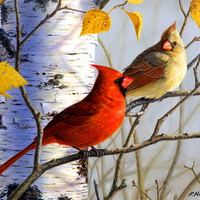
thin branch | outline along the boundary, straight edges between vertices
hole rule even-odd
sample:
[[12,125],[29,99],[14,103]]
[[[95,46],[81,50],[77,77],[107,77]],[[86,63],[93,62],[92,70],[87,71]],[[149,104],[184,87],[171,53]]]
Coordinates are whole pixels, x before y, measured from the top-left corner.
[[200,181],[194,169],[195,165],[195,161],[194,160],[192,167],[183,166],[186,168],[192,171],[195,177],[199,184],[200,182]]
[[[179,158],[182,145],[182,141],[180,140],[178,140],[176,146],[176,150],[171,164],[166,177],[165,180],[165,185],[163,187],[160,197],[160,199],[165,199],[163,198],[167,195],[166,190],[169,183],[171,179],[177,163],[178,162],[178,158]],[[178,131],[179,134],[183,133],[184,127],[183,112],[184,114],[184,106],[182,106],[184,105],[180,106],[179,115],[179,126],[178,130],[179,132]],[[182,83],[179,88],[182,89]],[[180,101],[182,98],[183,97],[180,97]]]
[[[104,156],[118,154],[134,152],[135,151],[146,147],[157,143],[163,141],[169,141],[184,140],[189,139],[200,138],[200,132],[198,133],[194,133],[188,134],[188,133],[176,135],[170,135],[162,134],[154,137],[135,145],[133,145],[129,147],[125,147],[118,149],[114,149],[106,150],[108,149],[100,150],[103,152]],[[64,164],[74,161],[79,160],[83,158],[82,154],[77,153],[77,154],[70,155],[65,157],[54,159],[41,165],[39,169],[33,171],[29,177],[22,183],[23,186],[27,188],[28,187],[33,183],[46,171],[50,169],[58,166]],[[88,157],[95,157],[97,156],[95,152],[96,151],[89,151],[88,153]],[[12,200],[18,198],[13,198],[15,191],[14,191],[7,200]],[[196,176],[200,177],[200,173]]]
[[95,180],[94,180],[93,184],[94,183],[95,192],[97,199],[98,200],[100,200],[98,190],[98,186]]
[[173,173],[175,169],[175,167],[177,163],[180,153],[180,151],[182,143],[181,142],[183,141],[178,140],[177,143],[176,151],[171,165],[165,180],[165,184],[163,185],[163,189],[161,193],[160,198],[161,200],[165,198],[164,197],[168,194],[165,193],[167,188],[167,186],[171,179]]
[[156,187],[157,195],[157,200],[161,199],[161,200],[165,198],[159,198],[160,194],[159,196],[160,192],[166,184],[166,183],[165,181],[161,187],[159,187],[158,180],[155,180]]
[[112,61],[110,55],[107,50],[107,49],[104,44],[100,37],[98,37],[98,41],[103,49],[108,62],[110,67],[114,69],[114,67],[112,63]]
[[[200,173],[198,174],[194,173],[196,174],[194,178],[186,187],[181,194],[177,199],[178,200],[186,199],[184,198],[187,197],[189,192],[191,192],[192,189],[197,182],[197,180],[200,180]],[[194,170],[194,166],[192,167]],[[194,165],[194,163],[192,164]]]
[[165,120],[166,119],[180,106],[188,100],[195,92],[200,86],[200,83],[198,83],[196,87],[186,96],[180,101],[171,109],[162,117],[159,119],[158,120],[153,133],[151,137],[155,137],[160,129],[162,125]]
[[194,63],[200,58],[200,52],[187,66],[188,71]]
[[200,41],[200,37],[197,37],[195,36],[192,41],[188,43],[185,47],[186,50],[191,44],[192,44],[197,41]]
[[140,192],[141,194],[142,192],[143,196],[146,196],[149,200],[153,200],[147,195],[148,190],[147,189],[145,193],[140,187],[136,185],[134,181],[132,181],[133,186],[132,184],[132,186],[137,188]]
[[59,0],[59,1],[54,11],[52,11],[52,13],[46,15],[46,17],[42,20],[40,22],[25,38],[21,41],[20,45],[20,49],[22,49],[26,42],[39,30],[41,26],[45,23],[51,18],[57,14],[57,12],[65,9],[77,12],[85,13],[87,12],[79,10],[71,8],[70,8],[67,6],[61,7],[61,0]]
[[110,197],[108,194],[108,196],[104,198],[104,200],[108,200],[112,198],[117,192],[125,188],[126,186],[127,188],[126,182],[125,184],[125,179],[123,179],[123,180],[119,186],[114,188],[113,192],[112,190],[112,194]]
[[196,65],[193,70],[194,70],[195,84],[196,88],[197,87],[199,80],[198,75],[198,71],[197,71],[200,64],[200,56]]
[[[30,98],[29,98],[24,86],[23,85],[20,89],[22,96],[26,104],[33,116],[35,120],[37,128],[37,140],[36,149],[34,157],[34,164],[33,171],[31,174],[31,175],[35,173],[40,167],[40,155],[42,140],[43,130],[41,120],[41,113],[38,113],[31,101]],[[15,0],[14,5],[15,5],[16,19],[16,30],[17,34],[16,45],[16,50],[15,65],[15,69],[18,71],[20,71],[21,59],[21,50],[20,46],[21,38],[20,17],[19,10],[18,1],[19,0]],[[23,184],[19,185],[13,193],[7,198],[10,199],[18,199],[26,190],[31,184],[31,183],[27,181],[25,184]]]
[[183,0],[179,0],[179,5],[182,12],[185,18],[186,18],[186,14],[187,15],[184,10],[183,8],[182,1]]
[[[142,167],[141,157],[141,153],[140,151],[136,151],[135,153],[136,161],[137,172],[138,182],[139,188],[143,191],[145,190],[144,181],[144,177]],[[141,116],[138,121],[137,120],[134,126],[133,125],[134,129],[132,132],[134,140],[134,144],[138,144],[138,137],[136,132],[136,128],[137,128],[141,119]],[[140,112],[143,111],[145,113],[149,107],[151,105],[149,104],[145,104],[142,108]],[[141,191],[140,193],[141,199],[144,199],[144,195]],[[132,118],[131,119],[132,121]]]
[[[189,95],[191,91],[172,91],[174,92],[169,92],[167,93],[162,97],[158,99],[150,99],[140,98],[135,100],[128,104],[127,103],[126,109],[126,113],[130,112],[133,108],[149,103],[159,102],[165,99],[175,97],[185,96]],[[197,91],[193,93],[193,96],[198,96],[200,95],[200,91]],[[133,115],[133,117],[137,116],[137,114],[135,115]],[[132,116],[130,115],[128,114],[128,116]]]
[[42,125],[41,120],[42,115],[40,111],[37,115],[37,119],[34,121],[36,121],[37,129],[37,135],[36,148],[34,158],[34,166],[33,170],[37,170],[40,166],[40,160],[41,150],[43,135],[43,129]]
[[179,0],[179,4],[182,12],[184,16],[184,19],[183,24],[180,31],[180,36],[182,37],[184,30],[187,24],[190,10],[190,7],[188,10],[187,15],[183,9],[182,3],[181,0]]
[[[120,169],[123,156],[123,152],[122,154],[120,154],[116,162],[116,165],[115,169],[113,182],[109,193],[108,194],[104,199],[105,200],[107,200],[113,197],[119,189],[119,188],[124,189],[121,187],[117,187],[118,177],[119,179],[119,173]],[[135,132],[139,123],[141,120],[143,116],[138,116],[135,120],[132,127],[131,126],[131,131],[130,129],[129,134],[123,146],[123,147],[127,147],[129,144],[132,136]],[[148,104],[144,105],[141,109],[141,111],[145,112],[148,109],[149,105],[150,104]],[[122,184],[121,182],[121,185],[124,185],[126,183]]]
[[15,0],[14,5],[15,9],[16,25],[16,36],[17,34],[16,41],[16,52],[15,63],[15,67],[16,71],[20,72],[18,71],[20,71],[21,60],[20,56],[21,57],[20,45],[21,37],[20,19],[19,9],[18,4],[18,0]]

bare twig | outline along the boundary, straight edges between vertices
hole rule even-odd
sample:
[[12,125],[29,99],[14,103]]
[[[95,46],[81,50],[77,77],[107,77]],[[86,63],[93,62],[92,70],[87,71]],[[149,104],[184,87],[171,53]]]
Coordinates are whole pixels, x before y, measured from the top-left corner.
[[144,192],[141,188],[136,185],[134,181],[132,181],[132,186],[137,188],[140,192],[141,193],[150,200],[152,200],[148,195],[147,193],[149,191],[147,190]]
[[51,18],[57,14],[57,12],[65,9],[77,12],[85,13],[87,12],[79,10],[71,8],[70,8],[67,6],[61,7],[61,0],[59,0],[57,5],[54,11],[52,11],[52,13],[46,15],[46,17],[42,20],[40,22],[25,38],[21,41],[20,45],[20,49],[22,49],[26,42],[39,30],[42,25],[44,25],[44,23],[45,23]]
[[114,69],[114,67],[112,63],[112,61],[110,55],[107,50],[103,42],[100,37],[98,37],[98,41],[103,49],[108,62],[110,67]]
[[194,63],[200,58],[200,52],[187,66],[188,71]]
[[190,98],[200,86],[200,83],[198,83],[196,87],[186,96],[180,101],[170,110],[162,117],[159,119],[158,120],[153,133],[151,137],[152,138],[156,136],[162,125],[165,120],[166,119],[180,106]]
[[190,8],[189,8],[187,13],[186,14],[183,8],[182,1],[180,0],[179,1],[180,8],[184,16],[184,19],[183,24],[181,28],[180,35],[182,38],[182,35],[187,24],[188,19],[190,10]]
[[155,180],[156,187],[157,195],[157,200],[161,199],[161,200],[165,198],[161,198],[159,197],[160,195],[159,196],[160,193],[160,192],[166,184],[165,180],[163,184],[161,187],[159,187],[158,180]]
[[[177,163],[178,162],[178,158],[179,158],[182,145],[182,141],[180,140],[178,140],[176,146],[176,150],[171,164],[166,177],[165,180],[165,185],[163,187],[161,194],[160,193],[160,198],[161,200],[164,199],[165,196],[167,196],[166,190],[169,183],[171,179]],[[180,105],[179,116],[179,134],[183,133],[183,129],[184,125],[183,118],[184,109],[183,104],[181,107]],[[182,83],[179,88],[182,89]],[[182,98],[183,97],[180,97],[180,101]]]
[[158,180],[155,180],[156,187],[157,195],[157,200],[162,199],[160,200],[165,199],[161,197],[160,199],[160,192],[164,187],[166,184],[165,180],[163,184],[161,187],[159,187]]
[[[136,161],[137,172],[138,182],[139,188],[143,191],[145,190],[144,181],[144,177],[142,168],[141,157],[141,153],[140,151],[136,151],[135,153]],[[134,144],[138,144],[138,138],[137,134],[136,129],[138,126],[141,119],[141,116],[138,121],[134,121],[136,122],[134,123],[132,132],[134,140]],[[140,112],[143,111],[145,113],[149,107],[151,105],[149,104],[144,104]],[[144,199],[144,194],[140,192],[141,199]],[[129,119],[132,120],[132,119],[133,118]]]
[[[184,140],[189,139],[200,138],[200,133],[190,133],[192,134],[184,133],[186,134],[172,135],[174,136],[163,134],[159,135],[142,142],[138,144],[130,146],[131,147],[124,147],[119,149],[115,149],[107,150],[108,149],[100,150],[103,152],[104,156],[118,154],[134,152],[135,151],[146,147],[162,141],[169,141]],[[46,171],[57,166],[68,163],[74,161],[79,160],[83,158],[82,154],[77,153],[77,154],[70,155],[62,158],[54,159],[41,165],[39,169],[33,171],[29,177],[24,181],[22,185],[29,185],[33,183]],[[88,157],[95,157],[97,156],[95,152],[93,151],[89,151],[88,153]],[[125,183],[123,182],[120,187],[116,187],[119,188],[117,189],[125,187]],[[14,199],[12,195],[6,200],[12,200]],[[200,174],[198,174],[197,177],[200,177]]]
[[195,162],[193,162],[193,166],[190,168],[186,166],[184,166],[184,167],[189,169],[193,171],[191,172],[193,172],[195,176],[193,180],[188,184],[181,194],[177,199],[178,200],[186,199],[185,198],[187,195],[188,197],[188,194],[197,182],[197,180],[200,184],[199,179],[200,181],[200,173],[198,174],[196,174],[195,170],[194,172],[194,168]]
[[98,200],[100,200],[98,190],[98,186],[96,182],[96,180],[94,180],[94,184],[95,192],[97,199]]
[[179,0],[179,5],[182,12],[185,18],[187,15],[184,10],[183,8],[182,1],[183,0]]
[[192,167],[188,167],[185,165],[184,167],[192,171],[197,181],[200,183],[200,182],[199,178],[194,169],[195,165],[195,161],[194,160]]
[[185,50],[186,49],[192,44],[197,41],[200,41],[200,37],[196,37],[196,36],[192,39],[194,40],[192,40],[185,46]]
[[197,86],[199,81],[198,75],[198,71],[197,71],[200,64],[200,56],[196,65],[193,70],[194,70],[195,84],[195,86]]
[[15,65],[16,72],[17,71],[19,72],[20,70],[21,60],[20,56],[21,57],[20,43],[21,41],[21,34],[20,21],[20,17],[18,4],[18,0],[15,0],[14,4],[15,8],[16,25],[16,35],[17,33],[16,42],[16,50]]
[[34,166],[33,170],[37,170],[40,166],[40,159],[41,149],[42,143],[43,133],[43,129],[42,125],[41,120],[42,115],[40,111],[37,115],[37,119],[35,119],[37,127],[37,137],[36,148],[34,158]]
[[[119,188],[118,186],[117,188],[117,185],[119,174],[120,169],[123,156],[123,152],[122,154],[120,154],[117,160],[115,170],[114,177],[111,189],[109,193],[104,199],[107,200],[113,197],[116,193],[117,190],[118,192]],[[132,136],[135,132],[139,123],[141,120],[142,116],[138,116],[135,120],[127,138],[123,146],[123,147],[127,147],[130,142],[130,140]],[[146,112],[147,108],[148,110],[149,104],[145,104],[141,109],[141,111]],[[123,189],[121,186],[120,188]],[[125,183],[124,181],[124,183],[123,186]],[[122,183],[121,184],[122,186]]]

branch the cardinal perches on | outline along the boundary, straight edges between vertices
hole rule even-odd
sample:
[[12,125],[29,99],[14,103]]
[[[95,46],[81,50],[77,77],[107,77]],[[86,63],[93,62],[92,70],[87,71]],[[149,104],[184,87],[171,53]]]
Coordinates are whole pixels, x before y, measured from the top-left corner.
[[[102,153],[103,151],[104,156],[117,154],[134,152],[135,151],[151,145],[162,141],[167,141],[184,140],[189,139],[200,138],[200,132],[196,133],[192,133],[190,134],[186,133],[177,135],[171,135],[161,134],[149,139],[142,142],[138,144],[132,145],[131,146],[118,149],[101,149]],[[27,182],[30,184],[34,183],[44,172],[54,167],[64,164],[84,158],[82,154],[77,153],[72,155],[56,159],[54,159],[48,162],[41,165],[38,169],[33,171],[31,175],[27,178],[25,182]],[[88,158],[91,157],[95,157],[97,156],[95,151],[88,151]],[[14,191],[12,194],[7,200],[11,200],[13,199]],[[23,187],[23,184],[20,186]]]

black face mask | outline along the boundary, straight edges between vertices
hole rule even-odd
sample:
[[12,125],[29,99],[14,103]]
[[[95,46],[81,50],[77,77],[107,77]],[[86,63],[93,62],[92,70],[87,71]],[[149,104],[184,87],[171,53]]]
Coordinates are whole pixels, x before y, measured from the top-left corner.
[[120,90],[124,97],[125,97],[126,91],[126,89],[122,87],[122,83],[124,78],[124,76],[120,78],[115,80],[114,83],[118,85],[120,89]]

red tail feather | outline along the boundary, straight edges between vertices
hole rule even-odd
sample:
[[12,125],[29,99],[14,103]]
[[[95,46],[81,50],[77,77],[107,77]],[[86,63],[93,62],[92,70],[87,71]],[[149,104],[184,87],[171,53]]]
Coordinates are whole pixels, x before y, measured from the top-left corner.
[[0,175],[5,171],[14,163],[20,158],[24,155],[31,150],[35,149],[36,144],[35,140],[34,142],[32,142],[29,146],[22,150],[18,153],[12,157],[0,166]]

